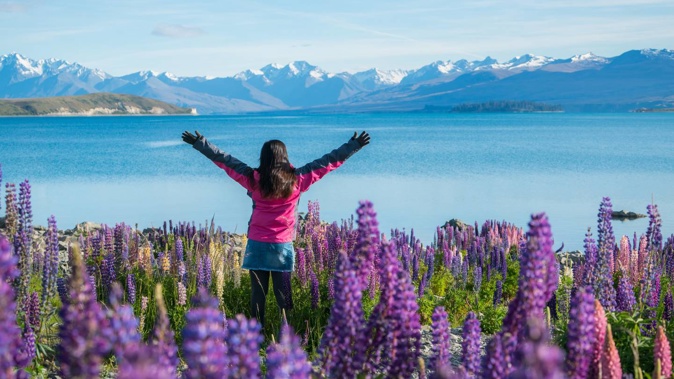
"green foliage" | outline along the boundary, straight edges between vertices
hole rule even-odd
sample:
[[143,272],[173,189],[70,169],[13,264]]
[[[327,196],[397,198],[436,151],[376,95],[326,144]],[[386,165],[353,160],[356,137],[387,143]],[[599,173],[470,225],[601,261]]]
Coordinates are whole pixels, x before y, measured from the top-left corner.
[[452,289],[456,285],[455,280],[451,274],[448,268],[444,267],[444,265],[436,263],[434,273],[429,284],[427,288],[433,295],[442,297],[446,296],[447,292]]
[[475,309],[475,294],[471,291],[467,291],[463,289],[455,289],[448,292],[445,297],[441,300],[439,305],[442,305],[445,309],[448,315],[448,319],[451,325],[462,325],[467,314],[471,311]]
[[482,333],[488,335],[492,335],[496,333],[501,330],[503,319],[506,315],[508,310],[507,306],[501,305],[496,307],[492,306],[485,307],[481,312],[480,317],[481,327]]
[[424,324],[430,324],[432,321],[432,315],[436,307],[436,300],[432,297],[434,296],[427,293],[422,297],[418,298],[419,311],[420,315],[421,323]]
[[518,289],[518,285],[520,264],[518,259],[519,255],[517,249],[514,245],[510,251],[507,255],[507,276],[503,284],[503,297],[505,301],[509,301],[509,300],[514,298],[516,294]]
[[636,372],[640,369],[645,373],[653,372],[654,367],[653,356],[654,340],[653,336],[655,329],[656,321],[645,317],[643,311],[637,311],[631,314],[624,312],[607,313],[607,319],[613,330],[613,335],[624,371],[629,371]]

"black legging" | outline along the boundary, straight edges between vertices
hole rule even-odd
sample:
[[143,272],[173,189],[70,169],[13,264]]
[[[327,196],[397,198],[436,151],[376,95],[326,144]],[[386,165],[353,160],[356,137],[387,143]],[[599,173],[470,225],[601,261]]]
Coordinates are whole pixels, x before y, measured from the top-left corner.
[[285,297],[284,293],[290,293],[290,291],[284,291],[285,284],[283,278],[283,272],[273,271],[250,270],[251,286],[252,291],[251,302],[251,315],[257,319],[264,328],[266,296],[269,288],[269,278],[271,273],[275,298],[279,309],[287,311],[291,308],[292,300]]

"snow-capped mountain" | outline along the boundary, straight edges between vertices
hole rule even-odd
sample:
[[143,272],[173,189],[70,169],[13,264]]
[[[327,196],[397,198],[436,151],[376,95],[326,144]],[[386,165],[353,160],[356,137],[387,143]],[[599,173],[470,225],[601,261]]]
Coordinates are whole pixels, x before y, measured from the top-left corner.
[[412,71],[401,80],[401,85],[412,85],[418,83],[436,80],[441,80],[446,81],[451,80],[463,74],[490,67],[498,62],[489,56],[481,61],[468,61],[464,59],[455,62],[449,61],[437,61]]
[[4,71],[8,70],[13,72],[14,81],[20,81],[39,76],[52,76],[66,73],[80,77],[95,78],[103,80],[111,76],[100,70],[87,68],[76,63],[70,63],[64,60],[50,59],[34,60],[24,57],[17,53],[6,54],[0,57],[0,71]]
[[608,58],[589,53],[580,54],[564,59],[525,54],[502,63],[490,57],[480,60],[437,61],[413,70],[381,70],[376,68],[354,73],[330,73],[305,61],[296,61],[284,65],[270,64],[258,69],[245,70],[231,77],[178,77],[168,72],[140,71],[115,78],[100,70],[87,68],[79,64],[55,59],[33,60],[16,53],[0,56],[0,98],[42,97],[107,92],[145,96],[181,106],[197,108],[200,114],[298,110],[311,111],[343,111],[419,110],[429,106],[440,107],[462,103],[495,100],[524,100],[557,103],[571,110],[622,110],[652,104],[663,106],[674,103],[674,50],[643,49],[629,51],[615,57]]
[[51,59],[33,60],[16,53],[12,53],[0,56],[0,97],[36,97],[60,95],[70,95],[96,92],[95,85],[112,77],[101,70],[87,68],[76,63],[70,63],[63,60]]
[[492,69],[509,70],[535,70],[540,68],[543,66],[553,63],[557,61],[557,59],[549,57],[543,56],[537,56],[530,54],[526,54],[524,55],[515,57],[507,62],[501,64],[497,63],[490,65]]
[[411,72],[407,70],[381,70],[374,68],[353,74],[352,78],[356,81],[366,90],[372,91],[397,85]]

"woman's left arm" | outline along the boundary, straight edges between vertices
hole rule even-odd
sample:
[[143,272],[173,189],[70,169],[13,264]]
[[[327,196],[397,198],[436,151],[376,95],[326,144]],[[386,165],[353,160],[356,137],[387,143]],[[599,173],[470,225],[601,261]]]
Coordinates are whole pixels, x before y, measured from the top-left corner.
[[319,180],[327,174],[340,166],[352,155],[358,151],[364,146],[369,144],[370,138],[368,133],[363,132],[357,138],[357,133],[346,143],[335,149],[329,153],[297,169],[296,173],[298,177],[299,188],[301,192],[306,191],[314,183]]

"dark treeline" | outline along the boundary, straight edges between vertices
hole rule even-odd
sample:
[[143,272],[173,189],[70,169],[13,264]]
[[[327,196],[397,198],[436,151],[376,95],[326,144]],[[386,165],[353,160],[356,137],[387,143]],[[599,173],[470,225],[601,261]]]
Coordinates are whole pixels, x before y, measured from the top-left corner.
[[539,103],[528,101],[489,101],[482,103],[469,103],[461,104],[451,107],[426,106],[423,111],[430,112],[472,113],[509,113],[532,112],[562,112],[563,108],[559,105]]

